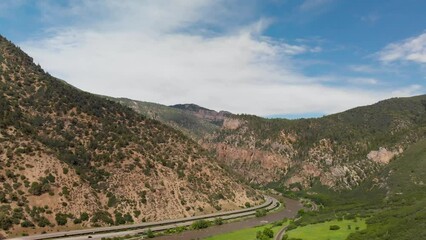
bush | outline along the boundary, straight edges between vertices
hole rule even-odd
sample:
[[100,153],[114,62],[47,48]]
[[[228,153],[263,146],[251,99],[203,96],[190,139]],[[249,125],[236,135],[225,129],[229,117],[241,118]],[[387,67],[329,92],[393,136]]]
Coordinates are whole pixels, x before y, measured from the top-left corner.
[[337,225],[332,225],[328,228],[331,230],[338,230],[341,228]]
[[68,215],[67,214],[59,213],[57,215],[56,213],[55,219],[58,225],[66,225],[67,223],[67,219]]
[[0,228],[4,230],[8,230],[11,226],[12,228],[13,223],[11,218],[4,213],[0,212]]
[[223,223],[223,219],[221,218],[218,218],[214,219],[214,224],[217,225],[222,225]]
[[87,221],[89,218],[89,216],[87,212],[82,212],[84,213],[81,213],[80,217],[81,221]]
[[102,222],[106,223],[110,225],[113,225],[114,223],[113,218],[112,220],[111,214],[105,211],[98,211],[96,212],[95,212],[91,220],[93,223]]
[[200,220],[193,222],[193,224],[191,225],[193,229],[201,229],[208,228],[210,226],[210,222],[205,220]]
[[155,235],[151,229],[148,229],[145,234],[146,234],[148,238],[154,238],[155,236]]
[[34,227],[34,225],[31,221],[27,220],[25,220],[21,223],[21,227],[27,228],[30,227]]
[[51,224],[49,220],[43,216],[41,217],[38,219],[37,218],[37,223],[39,227],[43,227],[47,226]]
[[261,210],[256,210],[255,216],[257,217],[261,217],[266,216],[267,212],[265,209],[259,209]]
[[268,237],[271,238],[275,237],[274,236],[274,233],[272,229],[270,228],[266,228],[263,230],[263,234]]

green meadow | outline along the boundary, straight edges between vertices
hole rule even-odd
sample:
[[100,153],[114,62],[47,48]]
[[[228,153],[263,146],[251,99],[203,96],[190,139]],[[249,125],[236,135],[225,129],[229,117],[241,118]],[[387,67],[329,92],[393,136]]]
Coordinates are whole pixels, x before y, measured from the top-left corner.
[[[353,220],[343,220],[341,221],[335,220],[322,223],[312,224],[297,228],[288,232],[289,239],[296,238],[294,239],[313,240],[343,240],[347,238],[351,233],[365,229],[366,225],[365,220],[359,218],[356,222]],[[330,226],[336,225],[341,228],[337,230],[330,230]]]
[[258,231],[262,231],[266,228],[271,228],[274,232],[274,237],[286,224],[286,223],[282,226],[275,226],[272,224],[263,225],[258,227],[244,229],[228,233],[226,233],[203,239],[205,240],[256,240],[256,234]]

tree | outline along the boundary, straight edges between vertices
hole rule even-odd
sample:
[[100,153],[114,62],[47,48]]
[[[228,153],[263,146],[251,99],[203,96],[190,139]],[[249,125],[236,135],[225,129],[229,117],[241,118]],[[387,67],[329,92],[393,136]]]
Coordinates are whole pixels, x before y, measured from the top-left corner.
[[263,234],[268,237],[271,238],[275,237],[274,236],[274,233],[272,229],[270,228],[266,228],[263,230]]
[[56,213],[55,219],[59,226],[60,225],[66,225],[67,223],[67,216],[68,218],[67,214],[59,213],[57,215]]
[[87,221],[89,218],[89,216],[87,212],[82,212],[84,213],[81,213],[80,217],[81,221]]
[[13,224],[13,223],[10,217],[4,213],[2,212],[0,212],[0,228],[4,230],[8,230]]

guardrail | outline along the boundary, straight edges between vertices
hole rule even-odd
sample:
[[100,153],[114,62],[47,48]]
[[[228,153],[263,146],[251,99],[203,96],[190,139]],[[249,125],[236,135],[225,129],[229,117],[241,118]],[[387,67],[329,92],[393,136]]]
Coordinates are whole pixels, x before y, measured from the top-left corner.
[[[240,210],[236,210],[224,212],[203,215],[185,218],[168,220],[161,221],[155,222],[134,224],[130,225],[125,225],[106,227],[93,228],[63,232],[50,233],[30,236],[14,238],[10,240],[37,240],[57,238],[91,234],[100,233],[112,232],[117,231],[137,229],[141,228],[146,229],[154,227],[158,227],[166,225],[189,222],[204,219],[216,218],[221,217],[246,213],[250,212],[251,213],[246,216],[254,214],[252,212],[259,209],[263,208],[267,208],[274,202],[276,202],[276,200],[268,196],[264,196],[266,200],[263,204],[253,207]],[[274,208],[275,206],[271,207]]]

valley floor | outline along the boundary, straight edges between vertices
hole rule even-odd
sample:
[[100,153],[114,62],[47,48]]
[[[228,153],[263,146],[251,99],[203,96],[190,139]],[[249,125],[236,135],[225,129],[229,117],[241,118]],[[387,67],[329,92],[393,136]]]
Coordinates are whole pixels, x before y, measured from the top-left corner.
[[229,223],[219,226],[214,226],[204,229],[200,230],[196,230],[186,231],[182,233],[174,235],[164,236],[153,238],[156,240],[178,240],[197,239],[201,239],[213,236],[220,234],[233,232],[238,230],[251,228],[264,225],[271,222],[280,221],[285,218],[294,218],[302,207],[302,205],[296,200],[285,198],[285,208],[277,212],[269,214],[266,216],[257,218],[253,218],[242,221]]

